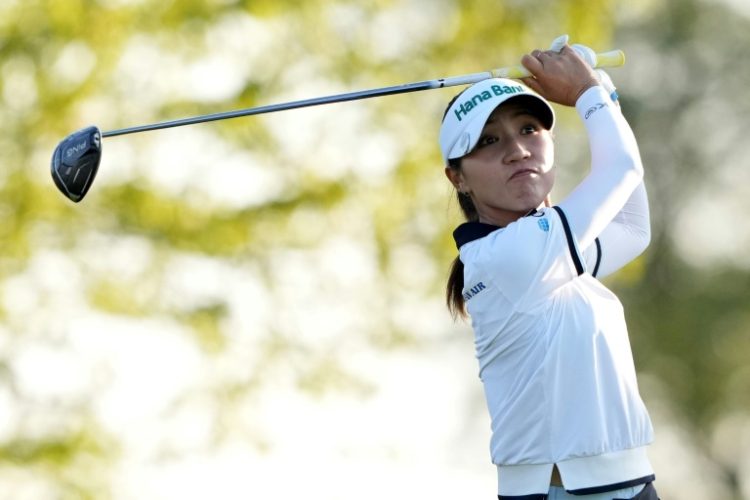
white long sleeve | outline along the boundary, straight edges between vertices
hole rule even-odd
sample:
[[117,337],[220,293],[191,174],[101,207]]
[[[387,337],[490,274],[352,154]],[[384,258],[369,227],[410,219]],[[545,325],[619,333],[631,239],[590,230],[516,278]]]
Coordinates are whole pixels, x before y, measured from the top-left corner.
[[[629,262],[644,250],[650,241],[650,230],[648,201],[643,181],[643,169],[636,141],[630,127],[618,108],[613,105],[605,90],[600,87],[592,87],[581,96],[576,104],[576,108],[584,123],[589,137],[591,153],[591,172],[559,205],[566,214],[576,241],[590,270],[598,267],[597,276],[601,277],[610,274]],[[600,245],[594,245],[597,237]]]
[[615,272],[640,255],[647,247],[650,242],[650,222],[648,200],[645,186],[642,182],[635,190],[622,209],[615,217],[611,223],[607,225],[598,238],[599,245],[592,245],[583,250],[583,258],[589,271],[597,277],[602,278]]
[[626,120],[612,102],[602,87],[596,86],[589,89],[581,96],[576,104],[576,109],[582,118],[588,134],[591,152],[591,171],[587,176],[559,205],[565,212],[580,248],[585,248],[592,244],[622,208],[642,179],[643,171],[638,148],[635,138]]

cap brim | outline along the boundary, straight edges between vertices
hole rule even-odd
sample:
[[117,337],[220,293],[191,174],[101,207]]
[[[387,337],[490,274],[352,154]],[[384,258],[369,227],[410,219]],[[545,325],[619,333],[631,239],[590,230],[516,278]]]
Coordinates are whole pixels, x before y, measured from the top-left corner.
[[524,106],[527,106],[530,113],[540,119],[543,125],[546,129],[551,130],[554,124],[554,114],[549,104],[544,101],[539,97],[535,95],[520,95],[511,97],[500,105],[510,102],[523,102]]
[[444,160],[448,161],[462,157],[470,153],[475,147],[490,116],[498,107],[508,102],[523,102],[531,115],[538,117],[542,124],[550,130],[554,125],[554,113],[551,107],[543,97],[535,93],[521,82],[503,78],[491,78],[478,82],[467,88],[454,98],[444,116],[440,132],[439,141]]
[[451,147],[448,151],[444,151],[444,155],[447,160],[459,158],[468,154],[474,149],[481,135],[485,125],[491,114],[499,107],[511,102],[514,103],[523,102],[523,104],[533,116],[538,118],[546,129],[551,130],[554,124],[554,115],[552,110],[548,104],[539,97],[528,94],[511,96],[493,108],[488,108],[483,110],[473,117],[465,127],[461,135]]

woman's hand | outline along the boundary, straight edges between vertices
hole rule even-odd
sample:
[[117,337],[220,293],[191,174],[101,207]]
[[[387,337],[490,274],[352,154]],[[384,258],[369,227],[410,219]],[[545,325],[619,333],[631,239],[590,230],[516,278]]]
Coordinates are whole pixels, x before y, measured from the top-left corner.
[[589,88],[600,83],[596,72],[581,57],[576,51],[566,44],[559,52],[536,50],[523,56],[521,63],[531,72],[532,76],[522,79],[524,83],[549,101],[568,106],[574,106],[579,97]]

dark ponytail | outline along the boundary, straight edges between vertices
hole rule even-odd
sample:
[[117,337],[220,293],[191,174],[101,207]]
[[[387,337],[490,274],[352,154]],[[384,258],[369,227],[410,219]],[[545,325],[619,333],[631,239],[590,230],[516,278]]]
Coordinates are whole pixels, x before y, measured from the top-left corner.
[[[454,319],[459,317],[466,318],[467,316],[463,294],[464,280],[464,266],[458,255],[451,265],[448,279],[446,287],[446,304],[450,312]],[[470,195],[456,191],[457,199],[460,207],[467,221],[478,221],[479,217]],[[461,167],[461,159],[448,159],[448,168],[453,170],[460,171]],[[451,106],[456,100],[466,89],[465,89],[451,99],[446,108],[443,117],[443,121]]]
[[[446,287],[446,304],[454,319],[459,317],[464,318],[467,316],[463,294],[464,282],[464,267],[463,263],[457,255],[451,266]],[[457,199],[460,207],[467,221],[478,221],[478,213],[469,195],[461,192],[457,191]],[[461,169],[460,159],[455,159],[448,162],[448,167],[457,170]]]

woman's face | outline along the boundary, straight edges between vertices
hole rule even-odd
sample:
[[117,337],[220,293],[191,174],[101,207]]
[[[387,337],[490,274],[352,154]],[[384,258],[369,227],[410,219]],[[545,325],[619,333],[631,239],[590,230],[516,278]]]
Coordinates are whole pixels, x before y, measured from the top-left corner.
[[554,148],[551,132],[544,127],[541,121],[520,103],[509,102],[497,108],[491,115],[484,127],[478,143],[471,153],[461,158],[461,169],[446,168],[446,174],[457,189],[470,195],[479,215],[479,221],[501,226],[505,226],[545,203],[554,183],[555,173],[553,166]]

